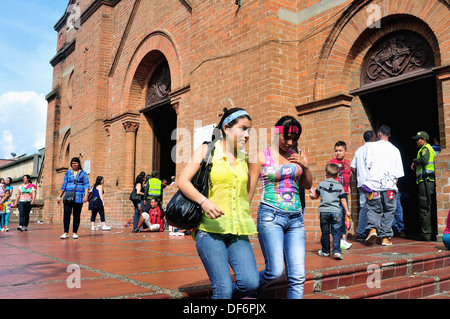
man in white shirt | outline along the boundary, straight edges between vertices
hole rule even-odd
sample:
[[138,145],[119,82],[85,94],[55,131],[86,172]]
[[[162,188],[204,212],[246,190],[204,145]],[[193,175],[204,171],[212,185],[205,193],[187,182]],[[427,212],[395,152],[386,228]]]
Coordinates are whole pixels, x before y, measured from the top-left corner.
[[396,208],[397,191],[398,192],[397,184],[398,178],[403,177],[404,175],[402,160],[399,150],[389,142],[390,132],[390,127],[386,125],[382,125],[377,132],[377,136],[380,141],[369,143],[366,156],[366,166],[368,170],[367,180],[363,183],[363,188],[366,193],[367,199],[366,203],[368,223],[366,229],[369,233],[366,239],[366,243],[373,244],[378,236],[382,238],[382,245],[388,246],[393,244],[389,238],[393,236],[392,225]]
[[367,224],[367,217],[366,196],[362,189],[362,185],[366,180],[368,172],[365,161],[366,161],[366,157],[368,145],[368,143],[372,142],[376,140],[376,134],[372,131],[366,131],[363,135],[363,137],[365,144],[358,148],[355,153],[353,159],[351,163],[351,168],[352,172],[356,175],[357,179],[357,185],[359,193],[360,210],[359,215],[358,221],[357,238],[359,240],[364,240],[367,236],[366,230]]

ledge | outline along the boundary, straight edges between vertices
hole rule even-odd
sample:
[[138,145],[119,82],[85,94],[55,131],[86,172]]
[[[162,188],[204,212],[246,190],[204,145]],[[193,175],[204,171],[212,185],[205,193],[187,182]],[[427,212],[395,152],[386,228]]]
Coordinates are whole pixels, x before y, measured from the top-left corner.
[[66,45],[50,60],[50,64],[54,67],[60,62],[63,60],[65,60],[75,49],[76,40],[75,38],[72,42]]
[[353,96],[345,94],[340,94],[335,96],[308,103],[302,105],[296,106],[297,111],[299,116],[327,109],[344,106],[345,107],[350,107],[352,99],[353,101]]

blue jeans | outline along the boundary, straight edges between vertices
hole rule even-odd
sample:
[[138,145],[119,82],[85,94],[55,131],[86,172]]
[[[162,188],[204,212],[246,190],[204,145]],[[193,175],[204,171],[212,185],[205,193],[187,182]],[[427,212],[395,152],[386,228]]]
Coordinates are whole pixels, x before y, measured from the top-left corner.
[[443,234],[442,240],[445,246],[449,251],[450,249],[450,234]]
[[141,215],[138,207],[144,207],[143,201],[142,201],[138,203],[133,202],[134,210],[135,212],[133,218],[133,229],[137,229],[138,225]]
[[393,192],[393,198],[389,198],[388,193],[390,191],[382,191],[380,192],[376,192],[380,195],[374,197],[372,200],[367,199],[366,202],[368,222],[366,229],[366,231],[370,231],[372,229],[376,229],[378,237],[382,238],[391,237],[393,236],[392,224],[394,219],[394,215],[396,208],[397,201],[396,197],[396,192]]
[[283,273],[284,265],[286,265],[286,273],[288,284],[287,299],[299,299],[303,298],[304,285],[305,279],[305,231],[303,221],[303,213],[289,213],[263,204],[259,204],[257,221],[258,235],[261,247],[265,260],[265,269],[260,272],[260,286],[258,290],[261,291],[271,283],[281,277]]
[[[200,257],[211,282],[213,293],[212,299],[236,299],[245,297],[257,290],[259,282],[258,271],[252,247],[247,235],[240,236],[231,234],[222,234],[206,232],[202,230],[198,230],[195,235],[197,251]],[[230,264],[237,280],[233,283],[230,270]]]
[[342,213],[340,212],[320,212],[320,225],[322,234],[321,238],[322,252],[328,254],[330,253],[330,232],[333,239],[333,246],[332,253],[341,253],[340,242],[341,235]]
[[366,239],[367,235],[366,226],[367,228],[367,213],[366,198],[367,198],[362,188],[363,187],[358,187],[359,195],[360,210],[359,215],[358,221],[357,238],[360,239]]
[[396,210],[394,214],[394,220],[392,226],[392,230],[393,228],[394,235],[397,234],[401,233],[401,232],[404,228],[403,215],[403,211],[401,203],[400,194],[400,192],[398,192],[397,195],[397,203]]

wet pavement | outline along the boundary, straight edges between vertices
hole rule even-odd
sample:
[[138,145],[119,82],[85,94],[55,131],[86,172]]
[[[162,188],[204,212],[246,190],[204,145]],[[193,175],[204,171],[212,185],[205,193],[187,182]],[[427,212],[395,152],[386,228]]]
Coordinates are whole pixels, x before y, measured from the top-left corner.
[[[78,239],[59,239],[62,232],[62,225],[56,225],[31,223],[27,232],[16,231],[17,224],[10,224],[10,232],[0,232],[0,299],[153,299],[210,298],[209,280],[196,251],[195,244],[191,236],[170,236],[168,231],[160,233],[131,233],[128,228],[113,229],[109,231],[92,231],[87,227],[80,227]],[[426,257],[430,259],[445,256],[449,261],[450,253],[441,242],[421,242],[400,238],[392,238],[393,246],[375,245],[368,247],[356,241],[351,241],[354,247],[343,252],[344,260],[338,260],[318,256],[317,251],[321,248],[319,240],[306,240],[306,261],[307,281],[305,285],[305,296],[311,298],[314,287],[313,279],[319,274],[336,271],[349,271],[366,267],[372,264],[400,263],[405,260],[412,260]],[[259,270],[264,267],[264,261],[257,238],[251,238]]]

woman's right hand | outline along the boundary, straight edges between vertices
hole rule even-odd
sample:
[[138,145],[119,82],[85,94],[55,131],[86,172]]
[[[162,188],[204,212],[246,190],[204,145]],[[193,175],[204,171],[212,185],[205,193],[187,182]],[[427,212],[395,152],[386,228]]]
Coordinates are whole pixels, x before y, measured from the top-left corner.
[[208,217],[212,219],[216,219],[220,217],[224,214],[221,209],[216,206],[213,202],[208,199],[206,199],[201,206],[203,210]]

